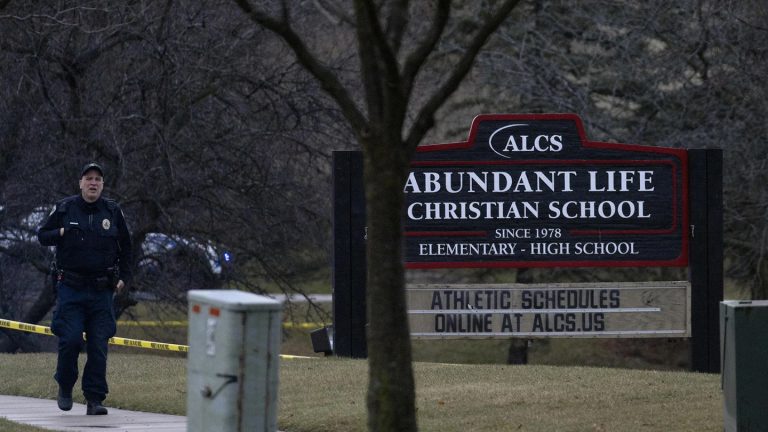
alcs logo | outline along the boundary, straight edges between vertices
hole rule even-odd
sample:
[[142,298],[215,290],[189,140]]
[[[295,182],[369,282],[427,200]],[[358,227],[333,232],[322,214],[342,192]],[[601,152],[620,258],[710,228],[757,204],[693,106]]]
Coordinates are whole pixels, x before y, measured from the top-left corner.
[[527,124],[513,124],[499,128],[490,135],[489,140],[489,145],[492,150],[499,155],[505,158],[511,158],[511,152],[557,152],[561,151],[563,147],[562,140],[562,135],[538,135],[534,136],[517,133],[519,127],[528,126]]

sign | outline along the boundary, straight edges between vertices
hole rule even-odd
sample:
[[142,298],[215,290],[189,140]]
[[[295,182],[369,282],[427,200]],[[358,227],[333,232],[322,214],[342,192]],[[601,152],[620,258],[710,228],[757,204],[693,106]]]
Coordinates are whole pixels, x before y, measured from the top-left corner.
[[475,118],[467,142],[419,146],[404,187],[405,262],[407,268],[495,267],[680,266],[686,266],[688,261],[687,155],[686,150],[588,141],[580,118],[572,114],[541,114],[537,115],[481,115]]
[[551,337],[690,337],[690,283],[683,281],[668,282],[599,283],[589,284],[425,285],[407,286],[408,315],[412,338],[481,338],[514,337],[536,338]]

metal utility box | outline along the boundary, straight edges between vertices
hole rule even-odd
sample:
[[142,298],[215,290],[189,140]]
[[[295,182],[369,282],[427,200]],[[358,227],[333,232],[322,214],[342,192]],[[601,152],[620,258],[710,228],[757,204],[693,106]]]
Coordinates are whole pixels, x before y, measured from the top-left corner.
[[768,432],[768,301],[724,301],[720,303],[720,342],[722,361],[722,388],[724,400],[724,429],[728,432]]
[[281,330],[282,303],[270,298],[236,290],[192,290],[188,292],[189,314],[189,348],[187,366],[187,416],[188,432],[231,431],[277,431],[277,402],[279,357]]

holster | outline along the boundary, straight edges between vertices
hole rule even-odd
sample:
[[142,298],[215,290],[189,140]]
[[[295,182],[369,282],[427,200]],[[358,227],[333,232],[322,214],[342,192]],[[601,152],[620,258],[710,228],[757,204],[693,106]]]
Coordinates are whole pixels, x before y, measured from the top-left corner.
[[54,289],[54,293],[56,288],[57,282],[61,281],[61,275],[56,263],[55,260],[50,263],[49,269],[50,275]]

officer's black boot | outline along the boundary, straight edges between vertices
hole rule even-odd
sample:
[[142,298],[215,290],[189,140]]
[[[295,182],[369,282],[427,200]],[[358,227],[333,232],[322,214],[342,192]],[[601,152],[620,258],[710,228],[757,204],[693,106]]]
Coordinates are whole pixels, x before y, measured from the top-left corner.
[[67,411],[71,410],[73,405],[73,401],[71,392],[65,392],[60,386],[57,398],[57,403],[60,410]]
[[87,401],[87,408],[86,415],[108,415],[108,409],[102,405],[101,402],[95,401]]

